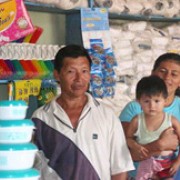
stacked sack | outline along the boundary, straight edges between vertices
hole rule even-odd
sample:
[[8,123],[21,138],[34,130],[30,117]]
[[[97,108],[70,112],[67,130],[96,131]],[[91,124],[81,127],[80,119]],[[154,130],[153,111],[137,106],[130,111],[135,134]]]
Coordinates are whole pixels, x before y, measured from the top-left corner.
[[38,150],[36,146],[31,142],[34,126],[33,122],[29,119],[24,119],[26,115],[27,108],[28,108],[25,101],[17,100],[19,101],[12,101],[4,100],[0,102],[0,180],[38,180],[40,176],[40,172],[33,168],[35,157]]

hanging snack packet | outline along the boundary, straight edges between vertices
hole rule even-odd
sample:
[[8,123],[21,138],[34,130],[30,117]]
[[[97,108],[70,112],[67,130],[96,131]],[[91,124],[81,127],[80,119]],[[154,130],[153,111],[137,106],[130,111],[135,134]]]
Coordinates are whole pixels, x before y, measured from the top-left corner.
[[97,87],[92,89],[92,93],[93,97],[98,98],[103,98],[104,96],[104,92],[103,87]]
[[101,87],[103,82],[103,77],[101,72],[100,71],[94,72],[96,71],[92,71],[91,74],[91,86],[94,87]]
[[92,51],[93,51],[100,54],[104,54],[104,49],[102,41],[102,39],[90,39],[90,44]]
[[39,107],[51,101],[57,94],[57,82],[54,80],[49,80],[45,79],[47,80],[42,80],[40,91],[40,92],[38,96],[38,105]]
[[111,48],[107,48],[109,49],[105,49],[105,60],[106,58],[105,63],[107,68],[112,68],[113,66],[117,66],[117,62],[115,58],[114,54]]
[[2,0],[4,1],[0,1],[0,41],[0,45],[19,39],[33,32],[34,30],[34,29],[29,16],[25,7],[23,0]]
[[104,96],[107,97],[112,97],[113,98],[115,94],[115,87],[111,86],[105,86],[104,89]]

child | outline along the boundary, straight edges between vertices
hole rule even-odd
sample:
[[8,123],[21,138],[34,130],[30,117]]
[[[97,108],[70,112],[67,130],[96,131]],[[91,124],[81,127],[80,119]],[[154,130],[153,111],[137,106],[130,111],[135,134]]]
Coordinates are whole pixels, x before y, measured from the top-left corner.
[[148,160],[147,157],[147,150],[144,145],[159,139],[160,134],[166,129],[172,127],[177,134],[180,140],[180,124],[176,118],[167,113],[163,112],[163,110],[168,94],[166,86],[163,80],[156,76],[149,76],[141,79],[138,83],[136,89],[136,100],[140,103],[143,113],[136,116],[131,121],[126,133],[127,141],[129,148],[136,147],[139,151],[142,157],[142,159],[146,159],[140,162],[137,173],[136,180],[146,180],[150,178],[158,180],[161,179],[172,179],[173,176],[178,169],[180,165],[180,154],[176,158],[173,151],[164,151],[158,152],[154,154]]

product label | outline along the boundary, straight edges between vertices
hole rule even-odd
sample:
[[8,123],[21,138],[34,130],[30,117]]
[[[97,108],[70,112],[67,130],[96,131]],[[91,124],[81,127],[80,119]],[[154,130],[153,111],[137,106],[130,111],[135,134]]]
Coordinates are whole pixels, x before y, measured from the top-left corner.
[[0,31],[4,31],[5,30],[11,25],[15,18],[16,14],[16,4],[15,0],[8,0],[8,1],[1,3],[0,4]]
[[0,0],[0,45],[17,40],[33,32],[34,30],[31,20],[28,14],[24,4],[23,0]]

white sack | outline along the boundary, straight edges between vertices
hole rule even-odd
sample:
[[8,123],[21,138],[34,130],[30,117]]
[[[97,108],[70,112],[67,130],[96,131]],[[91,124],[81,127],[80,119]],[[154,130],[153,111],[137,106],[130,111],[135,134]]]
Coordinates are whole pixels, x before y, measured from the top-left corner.
[[70,0],[65,0],[67,1],[62,0],[58,0],[58,2],[54,5],[57,7],[61,9],[68,10],[69,9],[73,9],[79,7],[87,7],[88,5],[88,4],[87,0],[72,0],[74,1]]

